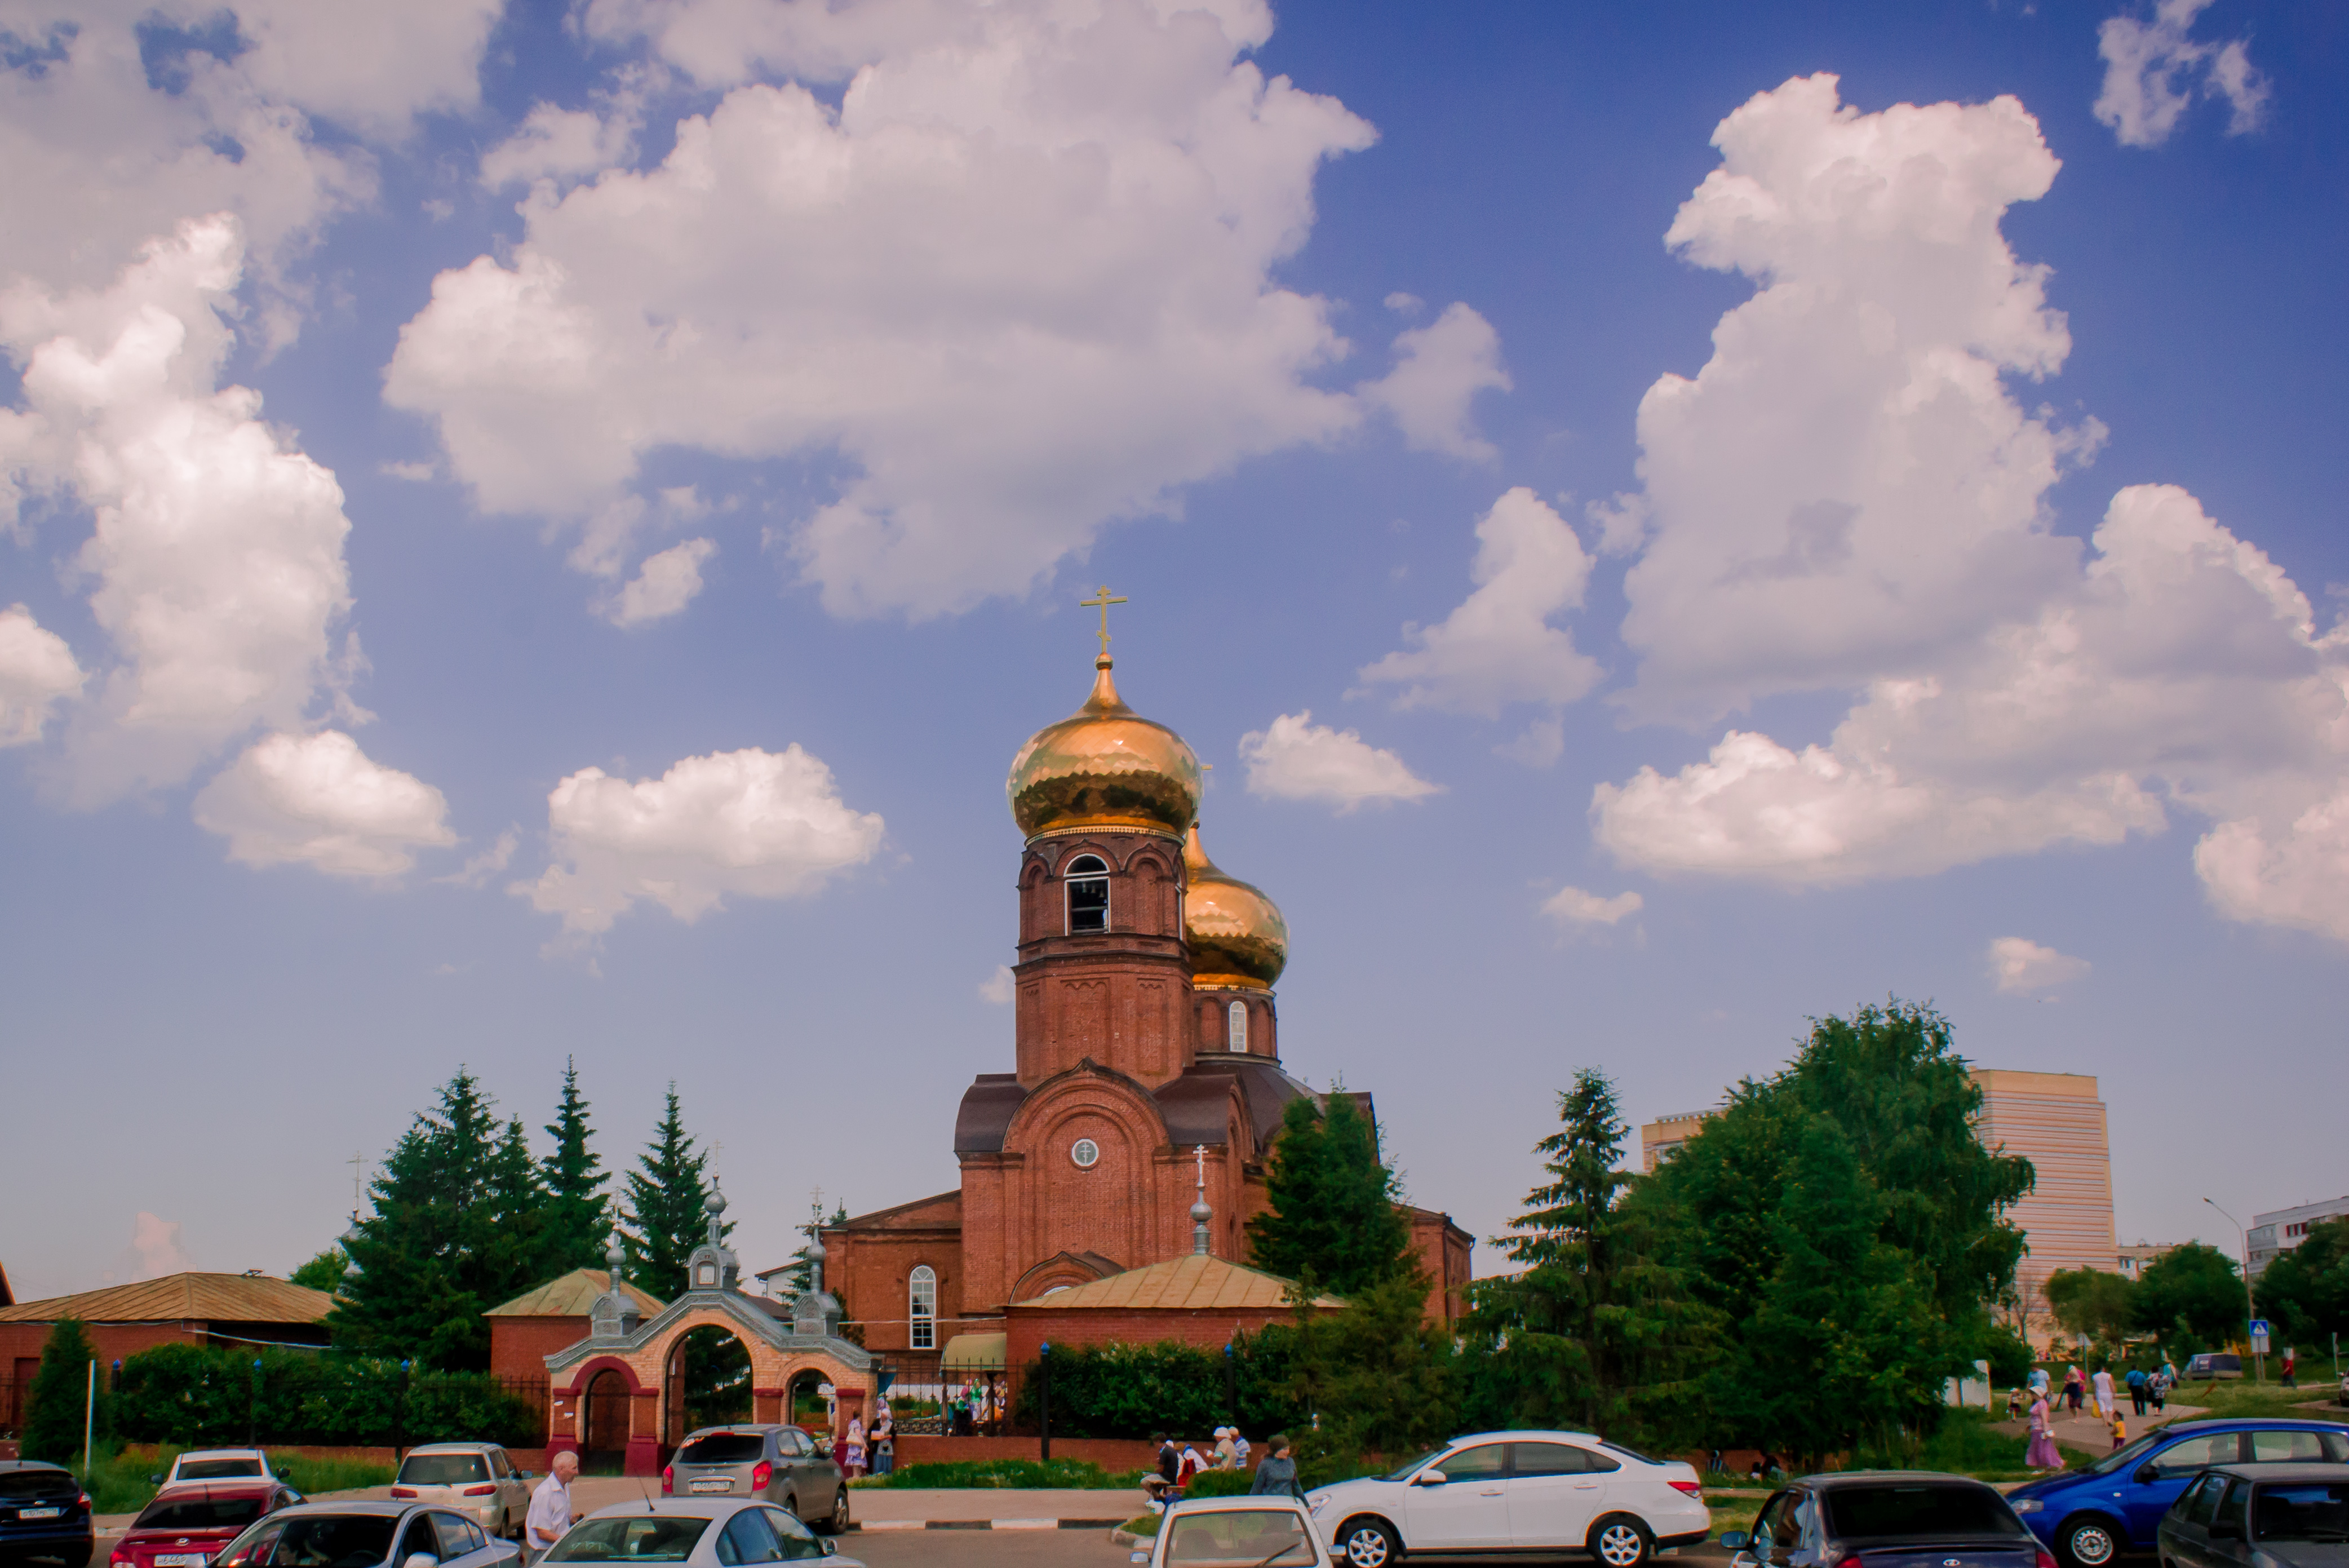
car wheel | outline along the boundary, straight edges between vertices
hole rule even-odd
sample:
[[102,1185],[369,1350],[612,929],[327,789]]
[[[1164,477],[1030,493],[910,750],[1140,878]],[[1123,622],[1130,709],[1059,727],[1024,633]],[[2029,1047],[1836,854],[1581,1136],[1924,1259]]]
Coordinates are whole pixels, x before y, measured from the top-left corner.
[[795,1519],[803,1519],[798,1507],[796,1496],[788,1495],[781,1501],[782,1508]]
[[2093,1517],[2075,1521],[2066,1524],[2057,1536],[2057,1556],[2071,1568],[2106,1568],[2119,1553],[2119,1543],[2113,1528],[2107,1521]]
[[1339,1555],[1352,1568],[1387,1568],[1402,1557],[1401,1546],[1390,1526],[1376,1519],[1359,1519],[1348,1522],[1340,1531],[1333,1543]]
[[1652,1538],[1643,1523],[1635,1518],[1619,1514],[1601,1519],[1593,1528],[1587,1543],[1589,1554],[1609,1568],[1639,1568],[1647,1562],[1652,1552]]
[[846,1532],[851,1525],[850,1500],[845,1481],[836,1488],[834,1503],[828,1520],[823,1523],[814,1527],[824,1533],[836,1535]]

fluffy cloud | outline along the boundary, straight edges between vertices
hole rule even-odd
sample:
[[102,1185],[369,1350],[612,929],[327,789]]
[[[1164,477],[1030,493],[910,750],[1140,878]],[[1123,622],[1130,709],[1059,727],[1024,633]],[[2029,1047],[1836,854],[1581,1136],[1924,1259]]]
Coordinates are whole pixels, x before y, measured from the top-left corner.
[[154,242],[109,289],[51,293],[26,282],[0,293],[0,340],[23,367],[23,411],[0,417],[0,518],[13,523],[20,490],[60,494],[89,507],[95,525],[76,563],[93,584],[90,610],[120,655],[69,722],[55,780],[69,798],[89,805],[142,787],[173,784],[253,728],[304,729],[304,711],[338,670],[329,633],[350,607],[343,545],[349,527],[336,480],[259,419],[260,397],[243,387],[215,387],[243,254],[237,223],[222,215],[183,224],[171,240]]
[[1470,406],[1480,390],[1509,389],[1513,384],[1501,361],[1498,335],[1485,317],[1466,304],[1454,302],[1429,327],[1401,332],[1394,344],[1397,364],[1385,378],[1362,387],[1362,396],[1392,415],[1410,447],[1485,461],[1498,455],[1495,449],[1475,431]]
[[37,742],[57,701],[78,695],[86,680],[66,641],[40,627],[24,605],[18,604],[0,611],[0,747]]
[[2188,37],[2195,18],[2212,0],[2159,0],[2150,22],[2122,14],[2107,18],[2099,28],[2099,52],[2106,66],[2103,85],[2093,109],[2096,119],[2113,129],[2121,145],[2151,149],[2166,141],[2197,95],[2225,99],[2230,108],[2229,134],[2242,134],[2259,126],[2271,89],[2262,76],[2250,64],[2246,42],[2199,43]]
[[668,617],[684,609],[704,587],[700,567],[718,548],[713,541],[696,537],[647,557],[635,576],[625,585],[606,613],[616,625],[633,627]]
[[1568,927],[1614,926],[1643,909],[1644,900],[1637,891],[1627,891],[1612,897],[1603,897],[1569,885],[1544,903],[1541,909]]
[[999,965],[989,978],[977,988],[981,1000],[992,1005],[1010,1005],[1015,1000],[1015,978],[1010,967]]
[[413,867],[415,848],[447,846],[456,840],[446,821],[446,803],[440,791],[406,773],[374,763],[345,732],[327,731],[306,736],[274,733],[254,744],[197,794],[192,814],[200,826],[229,839],[231,857],[256,867],[298,862],[336,876],[372,878],[396,877]]
[[[940,613],[1030,587],[1112,519],[1171,510],[1174,490],[1257,454],[1337,435],[1361,421],[1362,399],[1308,383],[1345,349],[1320,302],[1277,286],[1271,272],[1308,234],[1315,170],[1373,135],[1340,104],[1264,76],[1242,56],[1270,31],[1261,3],[1158,13],[1110,0],[966,6],[916,2],[853,6],[605,0],[586,11],[589,34],[614,42],[647,39],[660,61],[723,93],[709,112],[685,119],[657,168],[611,171],[561,195],[543,183],[522,205],[526,234],[507,259],[486,256],[437,278],[429,306],[406,327],[386,380],[388,400],[436,421],[453,471],[489,509],[582,521],[609,513],[652,449],[677,444],[747,459],[845,460],[836,495],[789,533],[793,556],[835,613]],[[756,78],[850,78],[836,110],[802,86]]]
[[1354,731],[1311,725],[1309,710],[1294,716],[1280,715],[1265,730],[1247,732],[1239,741],[1238,752],[1247,768],[1248,791],[1260,796],[1333,805],[1348,813],[1365,804],[1417,800],[1439,792],[1444,787],[1417,777],[1393,751],[1371,747]]
[[751,749],[683,759],[658,779],[621,780],[591,766],[563,779],[549,796],[549,820],[556,860],[534,883],[515,886],[540,911],[562,915],[567,934],[584,937],[604,932],[638,898],[649,899],[690,923],[730,895],[780,899],[815,892],[838,872],[868,860],[881,841],[885,825],[879,815],[856,813],[842,803],[829,767],[794,744],[780,754]]
[[632,114],[621,113],[606,116],[540,102],[512,136],[482,156],[480,171],[481,182],[492,188],[543,179],[590,175],[626,159],[632,149],[636,126]]
[[2024,938],[2010,936],[1993,939],[1987,950],[1988,971],[1998,990],[2002,994],[2026,994],[2048,990],[2085,976],[2091,967],[2087,961],[2069,956]]
[[1621,698],[1640,717],[1707,721],[1769,692],[1847,686],[1928,662],[1976,633],[1985,618],[2033,604],[2074,574],[2077,543],[2050,534],[2040,502],[2068,447],[2085,441],[2023,413],[2002,377],[2054,371],[2070,348],[2063,318],[2044,304],[2044,269],[2019,264],[1998,227],[2008,204],[2044,195],[2058,169],[2030,115],[2011,97],[1978,105],[1899,106],[1869,115],[1839,105],[1835,77],[1817,75],[1754,97],[1718,128],[1722,163],[1681,208],[1666,236],[1672,250],[1698,265],[1745,274],[1758,291],[1718,323],[1712,358],[1693,379],[1667,373],[1643,396],[1637,417],[1648,545],[1626,577],[1625,641],[1642,657],[1636,684]]
[[1360,679],[1369,685],[1398,687],[1393,704],[1400,709],[1428,708],[1496,716],[1505,705],[1522,701],[1562,706],[1584,696],[1601,677],[1599,664],[1577,649],[1569,633],[1547,624],[1551,616],[1581,607],[1593,562],[1570,526],[1529,489],[1518,486],[1501,496],[1476,526],[1478,547],[1470,573],[1476,588],[1441,624],[1404,628],[1405,641],[1413,645],[1361,669]]
[[152,1279],[193,1269],[195,1261],[181,1241],[182,1222],[166,1220],[143,1210],[135,1216],[129,1250],[139,1279]]

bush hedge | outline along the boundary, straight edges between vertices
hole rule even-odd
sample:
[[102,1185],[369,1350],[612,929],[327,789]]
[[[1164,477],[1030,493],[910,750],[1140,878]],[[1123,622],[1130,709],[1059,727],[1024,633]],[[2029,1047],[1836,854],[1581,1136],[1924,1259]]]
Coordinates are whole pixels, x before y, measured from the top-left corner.
[[[1056,1437],[1146,1438],[1157,1432],[1195,1437],[1227,1422],[1259,1436],[1304,1419],[1285,1391],[1290,1370],[1290,1329],[1278,1324],[1235,1340],[1227,1355],[1169,1340],[1154,1344],[1072,1346],[1052,1352],[1050,1377],[1051,1425]],[[1012,1422],[1023,1431],[1036,1431],[1040,1415],[1040,1367],[1030,1362],[1022,1371]]]
[[185,1345],[165,1345],[127,1358],[114,1386],[115,1430],[133,1441],[195,1446],[257,1442],[311,1445],[412,1445],[429,1441],[476,1440],[533,1448],[543,1433],[541,1413],[484,1373],[412,1374],[393,1362],[264,1348],[253,1354]]

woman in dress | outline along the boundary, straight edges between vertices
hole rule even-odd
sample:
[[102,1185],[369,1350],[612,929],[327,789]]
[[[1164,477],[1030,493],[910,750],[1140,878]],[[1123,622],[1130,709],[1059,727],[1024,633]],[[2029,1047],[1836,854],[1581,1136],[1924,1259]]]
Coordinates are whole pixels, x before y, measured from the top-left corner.
[[864,1474],[864,1428],[860,1416],[852,1415],[845,1436],[842,1463],[843,1471],[852,1480]]
[[880,1407],[868,1437],[870,1473],[880,1476],[889,1475],[894,1469],[894,1417],[889,1407],[885,1403]]
[[2063,1462],[2052,1436],[2052,1413],[2044,1392],[2034,1400],[2030,1412],[2030,1440],[2026,1454],[2026,1467],[2034,1470],[2061,1470]]

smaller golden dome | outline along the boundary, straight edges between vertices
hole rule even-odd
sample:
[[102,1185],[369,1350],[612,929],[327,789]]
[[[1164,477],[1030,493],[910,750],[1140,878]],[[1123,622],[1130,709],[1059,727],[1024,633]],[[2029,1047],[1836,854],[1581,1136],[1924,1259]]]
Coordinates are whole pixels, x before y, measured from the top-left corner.
[[1202,791],[1202,773],[1196,755],[1174,731],[1138,715],[1119,698],[1111,675],[1112,662],[1105,655],[1096,661],[1097,677],[1092,694],[1077,713],[1036,733],[1014,758],[1006,788],[1015,820],[1030,839],[1052,832],[1091,828],[1129,828],[1179,835],[1192,825]]
[[1288,938],[1286,923],[1277,906],[1257,888],[1230,877],[1214,866],[1203,848],[1197,826],[1192,825],[1185,842],[1185,935],[1193,953],[1195,985],[1270,989],[1285,968]]

